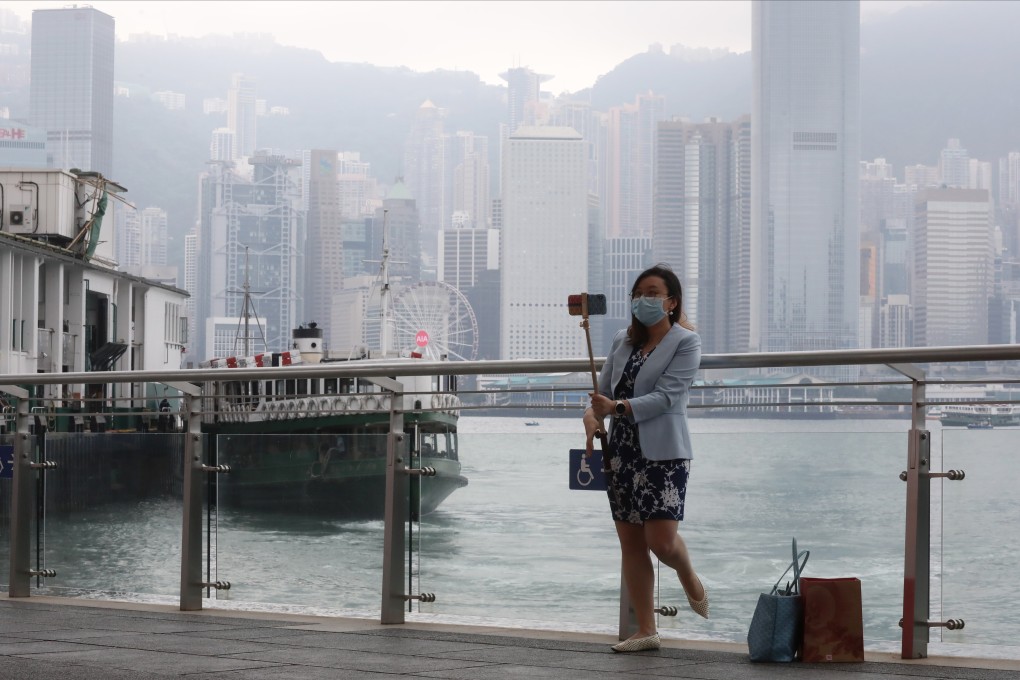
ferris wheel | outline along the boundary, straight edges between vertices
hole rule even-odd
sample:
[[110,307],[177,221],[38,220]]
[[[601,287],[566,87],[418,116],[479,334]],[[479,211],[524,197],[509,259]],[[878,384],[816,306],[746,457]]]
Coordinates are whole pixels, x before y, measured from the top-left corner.
[[395,346],[399,348],[415,348],[429,359],[440,360],[443,356],[451,360],[476,360],[478,349],[478,325],[473,309],[465,296],[455,287],[443,282],[430,282],[417,283],[400,291],[394,298],[392,312]]

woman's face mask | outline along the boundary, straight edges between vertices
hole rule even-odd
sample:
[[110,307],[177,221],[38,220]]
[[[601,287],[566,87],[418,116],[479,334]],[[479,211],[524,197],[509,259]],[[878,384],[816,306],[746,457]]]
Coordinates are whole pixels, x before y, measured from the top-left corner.
[[664,318],[667,314],[664,308],[664,301],[669,298],[651,297],[639,297],[632,300],[632,313],[635,318],[646,327],[654,325]]

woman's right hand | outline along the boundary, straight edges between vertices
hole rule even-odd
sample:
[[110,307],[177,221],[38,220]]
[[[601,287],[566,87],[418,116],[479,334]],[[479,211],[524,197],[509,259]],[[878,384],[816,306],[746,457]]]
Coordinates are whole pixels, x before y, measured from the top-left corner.
[[585,427],[586,437],[586,453],[590,456],[594,448],[594,437],[600,435],[604,434],[603,425],[602,421],[596,418],[591,408],[584,411],[583,422]]

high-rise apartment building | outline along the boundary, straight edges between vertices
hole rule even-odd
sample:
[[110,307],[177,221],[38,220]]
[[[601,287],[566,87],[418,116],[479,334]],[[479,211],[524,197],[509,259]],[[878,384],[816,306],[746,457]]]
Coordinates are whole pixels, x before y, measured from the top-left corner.
[[115,24],[113,17],[87,6],[34,11],[32,21],[31,81],[29,98],[30,124],[46,131],[46,145],[51,167],[97,171],[109,176],[113,173],[113,123]]
[[337,175],[338,152],[334,150],[311,150],[307,170],[308,183],[307,192],[308,197],[304,266],[304,322],[318,322],[328,347],[331,340],[332,327],[330,319],[333,295],[343,288],[344,272],[343,236],[341,228],[342,216]]
[[712,121],[698,124],[681,121],[662,122],[658,124],[657,161],[652,242],[652,261],[670,264],[684,284],[684,311],[700,332],[704,352],[730,352],[747,351],[750,339],[751,261],[750,227],[751,185],[751,125],[749,117],[745,116],[733,122]]
[[953,188],[969,188],[969,155],[967,149],[962,147],[959,139],[952,138],[948,140],[947,145],[940,153],[939,164],[939,173],[942,186]]
[[604,204],[607,236],[611,238],[622,236],[650,236],[652,227],[653,189],[656,165],[656,125],[665,118],[665,98],[650,92],[637,97],[635,103],[613,108],[609,110],[607,138],[606,192]]
[[586,354],[585,336],[577,327],[577,322],[566,313],[568,295],[585,291],[589,283],[589,213],[585,174],[585,151],[581,136],[573,128],[549,127],[521,127],[505,141],[502,175],[501,333],[501,354],[503,359],[549,359]]
[[337,174],[340,210],[345,219],[353,220],[373,215],[375,211],[381,204],[377,180],[371,173],[371,166],[369,162],[361,160],[359,152],[341,152],[338,156]]
[[141,221],[138,211],[134,208],[117,202],[113,205],[112,215],[115,228],[115,254],[118,265],[122,270],[141,267],[142,263],[142,244]]
[[609,145],[608,124],[608,114],[593,110],[591,103],[557,99],[550,114],[549,125],[571,127],[581,134],[586,148],[587,185],[589,194],[599,197],[600,210],[605,214],[606,208],[607,157]]
[[992,297],[993,269],[993,247],[989,195],[987,190],[946,188],[929,190],[918,194],[914,244],[914,343],[919,346],[980,345],[988,343],[988,299]]
[[490,175],[488,138],[465,131],[458,131],[455,135],[446,135],[446,168],[447,176],[446,185],[448,198],[445,202],[448,214],[444,215],[444,229],[454,228],[454,215],[460,226],[470,226],[484,229],[490,225]]
[[[245,312],[243,305],[245,283],[250,287],[256,316],[266,321],[262,331],[266,339],[264,347],[259,337],[258,350],[283,351],[289,347],[291,332],[301,320],[298,315],[302,300],[303,270],[304,213],[301,209],[300,161],[272,155],[256,155],[250,159],[251,178],[239,174],[230,163],[211,163],[200,184],[200,221],[198,231],[198,280],[196,299],[198,326],[203,329],[214,329],[209,320],[218,318],[239,319]],[[204,360],[212,357],[215,338],[212,330],[206,330],[198,340],[196,354]]]
[[227,128],[234,132],[234,159],[252,156],[256,149],[256,122],[257,118],[256,105],[256,84],[255,80],[240,73],[232,75],[232,82],[228,91],[227,104]]
[[445,184],[446,172],[444,122],[446,111],[437,107],[430,101],[425,101],[418,110],[404,147],[404,171],[403,182],[415,201],[417,212],[420,217],[426,252],[431,256],[435,256],[435,247],[438,231],[444,227],[447,209],[445,202],[447,193]]
[[858,231],[860,2],[801,2],[793,0],[770,0],[753,2],[752,259],[751,349],[767,351],[856,348],[859,300]]
[[231,161],[235,159],[236,136],[233,130],[229,128],[221,127],[213,130],[211,136],[209,160],[216,161]]
[[138,212],[141,238],[141,265],[164,266],[168,264],[168,252],[167,248],[168,236],[168,217],[166,211],[154,206],[150,206]]

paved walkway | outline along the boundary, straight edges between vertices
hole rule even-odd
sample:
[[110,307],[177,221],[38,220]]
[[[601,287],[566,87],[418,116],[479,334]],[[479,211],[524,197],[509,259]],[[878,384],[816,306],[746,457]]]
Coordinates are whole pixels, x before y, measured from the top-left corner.
[[609,636],[485,629],[429,624],[382,626],[373,621],[212,611],[185,613],[163,606],[89,602],[35,597],[25,600],[0,599],[0,678],[23,680],[143,680],[176,676],[192,679],[241,680],[439,678],[471,680],[550,679],[600,680],[614,678],[663,678],[735,680],[769,678],[804,680],[877,680],[881,678],[948,678],[972,680],[1020,678],[1020,663],[961,659],[933,659],[903,662],[890,656],[869,654],[867,663],[834,665],[784,664],[751,664],[738,645],[705,645],[668,641],[661,651],[626,655],[611,653]]

